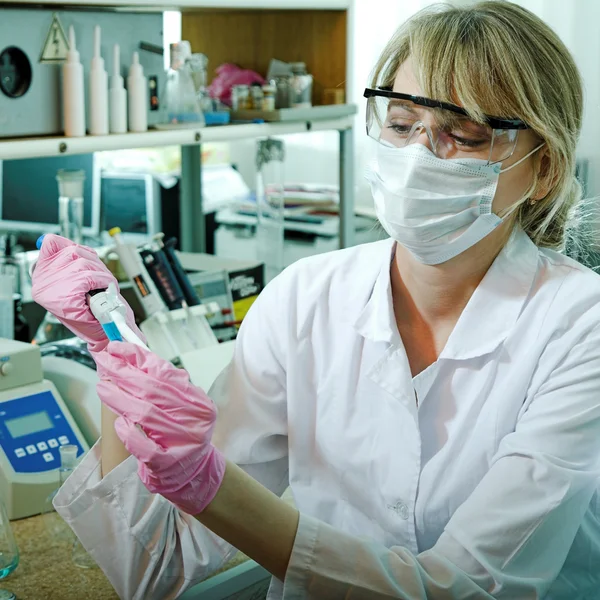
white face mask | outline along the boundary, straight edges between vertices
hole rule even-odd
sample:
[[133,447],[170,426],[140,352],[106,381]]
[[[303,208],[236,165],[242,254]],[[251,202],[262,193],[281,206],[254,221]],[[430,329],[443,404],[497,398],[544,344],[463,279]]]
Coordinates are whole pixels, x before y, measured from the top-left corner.
[[[436,265],[452,259],[477,243],[499,226],[504,221],[492,212],[492,204],[501,170],[500,164],[487,165],[487,161],[478,159],[439,159],[423,144],[413,144],[400,148],[380,144],[377,149],[376,167],[367,172],[367,178],[370,182],[378,219],[388,234],[413,254],[416,259],[425,264]],[[539,149],[540,145],[504,171],[514,167]]]

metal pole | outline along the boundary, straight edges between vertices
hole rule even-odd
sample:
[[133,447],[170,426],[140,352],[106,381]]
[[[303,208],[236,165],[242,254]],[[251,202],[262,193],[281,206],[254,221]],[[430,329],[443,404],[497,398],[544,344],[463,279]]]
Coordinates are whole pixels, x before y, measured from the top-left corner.
[[339,231],[339,242],[340,248],[344,248],[354,245],[355,227],[354,211],[355,203],[354,166],[354,133],[352,128],[340,130],[339,163],[339,179],[340,197],[339,214],[340,218]]
[[202,201],[202,177],[201,154],[201,143],[192,145],[181,146],[181,172],[180,195],[180,247],[183,252],[205,252],[206,244],[205,222]]

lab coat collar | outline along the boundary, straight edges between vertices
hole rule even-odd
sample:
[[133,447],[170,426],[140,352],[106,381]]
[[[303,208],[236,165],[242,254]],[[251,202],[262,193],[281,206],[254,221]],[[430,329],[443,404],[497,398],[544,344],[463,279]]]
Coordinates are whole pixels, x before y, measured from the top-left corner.
[[[522,230],[517,228],[486,274],[465,308],[439,358],[456,360],[477,357],[491,352],[505,340],[521,312],[532,287],[538,264],[538,249]],[[367,339],[392,343],[400,342],[393,309],[390,270],[395,244],[391,239],[382,249],[382,260],[378,267],[376,278],[367,299],[363,302],[352,320],[357,332]]]

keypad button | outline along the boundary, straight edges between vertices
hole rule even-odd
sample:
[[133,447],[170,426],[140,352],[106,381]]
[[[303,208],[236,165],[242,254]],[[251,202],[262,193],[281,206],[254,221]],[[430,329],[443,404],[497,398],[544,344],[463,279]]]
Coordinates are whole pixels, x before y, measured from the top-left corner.
[[37,448],[33,445],[27,445],[26,448],[27,453],[31,455],[37,453]]
[[58,440],[61,445],[65,445],[69,443],[68,437],[63,435],[58,438]]
[[15,448],[15,453],[18,458],[24,457],[26,454],[25,450],[22,448],[17,448],[16,450]]
[[59,445],[57,440],[55,439],[49,439],[48,442],[48,446],[51,448],[57,448],[58,446]]
[[47,452],[43,454],[43,458],[46,462],[50,462],[54,460],[54,457],[52,453],[48,452]]
[[42,441],[42,442],[37,443],[37,446],[38,450],[42,452],[48,449],[47,443]]

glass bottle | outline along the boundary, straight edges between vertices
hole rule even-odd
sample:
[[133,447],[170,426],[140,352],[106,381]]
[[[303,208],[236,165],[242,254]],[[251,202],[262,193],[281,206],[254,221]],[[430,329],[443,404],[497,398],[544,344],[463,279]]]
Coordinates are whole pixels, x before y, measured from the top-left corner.
[[72,546],[72,561],[78,566],[84,568],[96,567],[97,565],[86,551],[77,537],[56,511],[54,507],[54,500],[62,486],[73,471],[77,463],[77,455],[78,447],[75,445],[67,444],[59,448],[61,464],[58,470],[59,476],[59,486],[47,497],[44,510],[42,514],[46,529],[52,541],[68,543]]
[[[0,501],[0,579],[5,578],[16,569],[19,563],[19,552],[6,511],[4,504]],[[15,594],[5,589],[0,589],[0,600],[15,600]]]
[[60,169],[56,177],[59,189],[59,217],[60,235],[78,244],[83,243],[83,198],[85,175],[85,170],[69,169]]
[[257,225],[256,230],[257,258],[265,264],[265,277],[267,282],[274,278],[284,267],[284,185],[283,181],[284,173],[284,143],[280,140],[268,139],[258,141],[256,158],[257,174],[256,196],[257,208]]
[[164,105],[166,112],[166,122],[170,124],[191,124],[195,126],[204,126],[205,120],[198,99],[189,61],[191,60],[191,47],[189,41],[182,41],[170,45],[170,68],[167,73],[166,85],[164,96],[165,100]]

